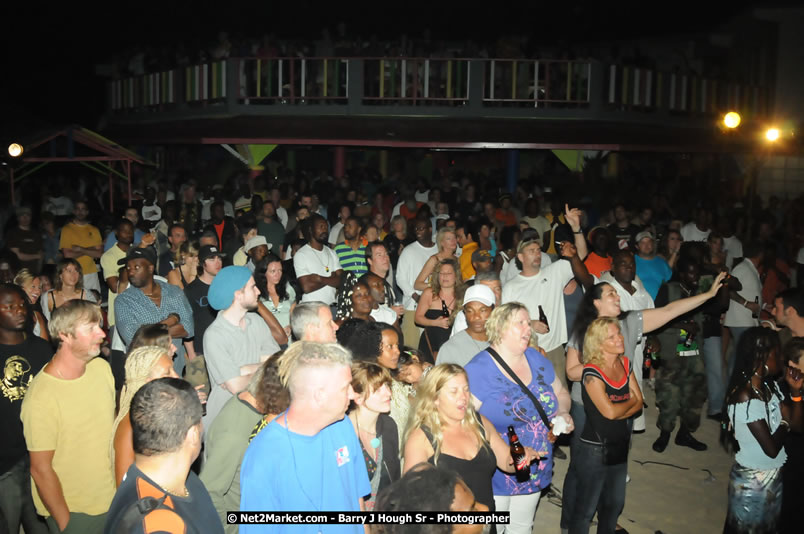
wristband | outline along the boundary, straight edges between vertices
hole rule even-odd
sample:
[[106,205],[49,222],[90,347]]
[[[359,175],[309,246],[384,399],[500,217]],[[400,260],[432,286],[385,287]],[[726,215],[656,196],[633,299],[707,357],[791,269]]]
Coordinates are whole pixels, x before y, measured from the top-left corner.
[[793,402],[802,402],[802,397],[800,393],[799,396],[792,396],[790,397]]
[[583,234],[583,230],[581,229],[577,230],[579,231],[573,231],[574,234]]
[[785,426],[789,432],[790,427],[789,423],[786,420],[782,419],[779,424],[779,428],[781,428],[781,426]]

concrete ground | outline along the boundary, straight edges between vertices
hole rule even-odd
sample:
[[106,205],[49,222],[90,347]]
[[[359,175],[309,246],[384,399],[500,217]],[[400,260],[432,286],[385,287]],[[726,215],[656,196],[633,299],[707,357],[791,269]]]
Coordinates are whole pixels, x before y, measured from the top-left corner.
[[[665,452],[660,454],[653,451],[652,444],[660,433],[655,425],[658,412],[655,406],[655,395],[652,389],[645,387],[644,398],[648,405],[646,412],[646,433],[635,435],[629,457],[629,472],[631,480],[626,487],[626,504],[618,523],[632,534],[653,534],[660,530],[663,534],[713,533],[722,531],[726,514],[728,477],[734,458],[725,452],[718,442],[720,428],[718,423],[705,418],[705,405],[700,429],[693,435],[708,446],[708,451],[700,452],[675,445],[673,435]],[[538,507],[533,533],[560,533],[561,500],[543,497]],[[555,460],[553,486],[560,495],[569,460]],[[563,448],[569,456],[569,446]],[[595,533],[595,525],[589,531]]]

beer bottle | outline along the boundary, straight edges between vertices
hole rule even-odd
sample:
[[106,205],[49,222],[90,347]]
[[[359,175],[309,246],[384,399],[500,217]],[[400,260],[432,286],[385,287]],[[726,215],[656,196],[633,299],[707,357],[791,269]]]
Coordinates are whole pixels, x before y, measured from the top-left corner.
[[443,317],[449,318],[450,314],[449,310],[444,300],[442,298],[442,307],[441,311]]
[[539,321],[543,323],[544,323],[547,328],[548,333],[549,331],[549,325],[548,320],[544,311],[541,305],[538,306],[539,316]]
[[514,463],[517,482],[527,482],[530,478],[530,466],[526,459],[525,451],[514,430],[513,426],[508,426],[508,437],[510,445],[510,453]]
[[[752,318],[758,318],[759,316],[759,311],[762,311],[760,310],[756,312],[752,312]],[[754,303],[758,306],[759,306],[759,302],[758,295],[755,299]]]

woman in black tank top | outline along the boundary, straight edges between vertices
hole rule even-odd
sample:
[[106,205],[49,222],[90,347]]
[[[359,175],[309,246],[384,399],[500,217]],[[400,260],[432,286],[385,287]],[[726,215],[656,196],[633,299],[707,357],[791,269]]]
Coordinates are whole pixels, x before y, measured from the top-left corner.
[[582,379],[582,396],[586,418],[577,449],[570,459],[578,478],[578,487],[569,526],[570,534],[587,534],[594,513],[598,514],[598,534],[612,534],[616,531],[617,519],[624,506],[628,448],[630,444],[632,418],[641,411],[643,400],[629,360],[622,355],[625,349],[619,322],[616,318],[602,317],[593,321],[589,326],[584,337],[583,351],[584,365]]
[[[404,471],[406,472],[421,462],[428,462],[439,468],[443,467],[457,472],[472,491],[477,501],[493,511],[495,507],[492,491],[492,476],[497,468],[510,473],[515,471],[508,446],[487,419],[476,412],[473,407],[466,373],[462,367],[450,363],[433,367],[420,383],[408,423],[404,451]],[[541,456],[534,450],[525,446],[526,455],[529,462]]]

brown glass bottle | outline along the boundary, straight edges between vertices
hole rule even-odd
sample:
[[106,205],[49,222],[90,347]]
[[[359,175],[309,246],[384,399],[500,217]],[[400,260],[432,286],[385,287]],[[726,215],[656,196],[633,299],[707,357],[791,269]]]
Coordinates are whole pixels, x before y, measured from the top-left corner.
[[524,448],[520,442],[514,430],[513,426],[508,426],[508,436],[510,447],[510,453],[514,463],[515,471],[515,475],[518,482],[527,482],[530,478],[530,464],[527,462]]
[[539,321],[543,323],[544,323],[547,328],[548,333],[549,331],[549,325],[548,320],[544,311],[541,305],[538,306],[539,316]]

